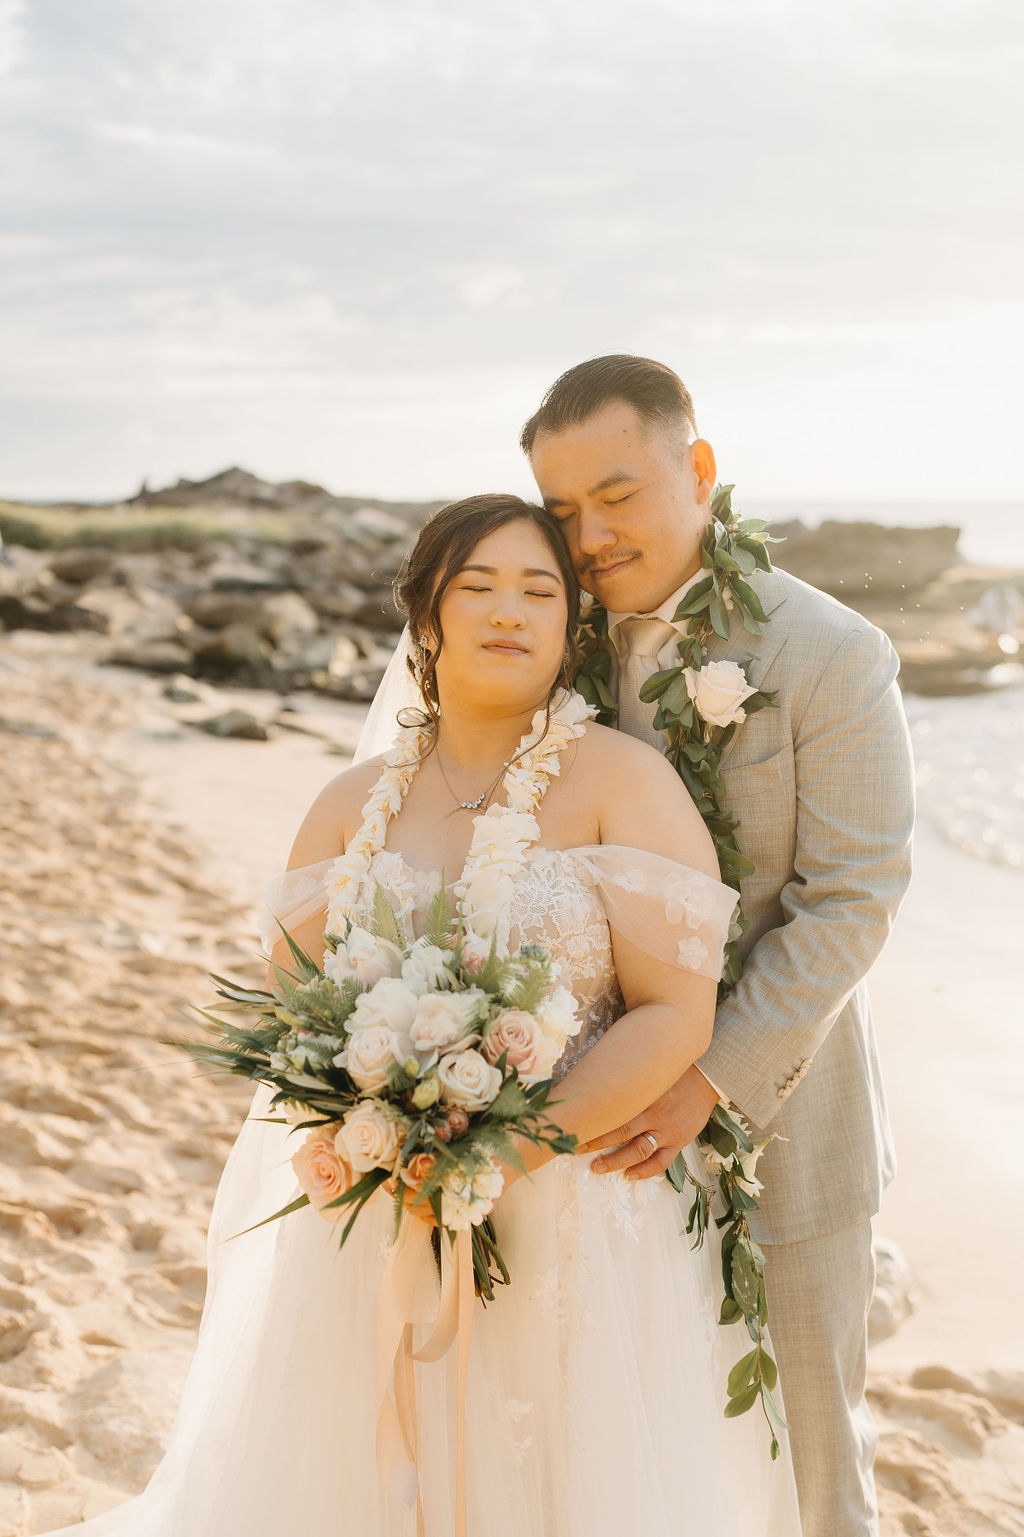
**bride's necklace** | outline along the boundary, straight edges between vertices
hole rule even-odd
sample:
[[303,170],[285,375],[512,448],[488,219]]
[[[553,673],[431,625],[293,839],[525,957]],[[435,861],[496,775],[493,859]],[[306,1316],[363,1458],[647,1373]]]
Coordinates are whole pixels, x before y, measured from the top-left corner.
[[439,749],[436,749],[436,758],[443,781],[459,807],[464,810],[476,810],[490,797],[502,776],[510,766],[512,760],[505,760],[492,781],[474,800],[468,801],[460,800],[451,783],[445,770]]
[[[507,946],[513,873],[525,863],[526,849],[540,838],[539,826],[533,814],[552,776],[560,772],[560,755],[572,740],[582,736],[596,711],[577,693],[561,689],[553,697],[549,711],[538,710],[504,771],[507,805],[491,805],[473,818],[473,835],[461,878],[453,887],[467,941],[482,943],[485,955],[490,941],[503,953]],[[372,858],[383,848],[389,822],[400,810],[411,783],[432,741],[432,726],[409,729],[384,758],[385,765],[362,811],[362,822],[345,851],[331,864],[326,877],[327,931],[344,933],[349,913],[356,907],[371,877]]]

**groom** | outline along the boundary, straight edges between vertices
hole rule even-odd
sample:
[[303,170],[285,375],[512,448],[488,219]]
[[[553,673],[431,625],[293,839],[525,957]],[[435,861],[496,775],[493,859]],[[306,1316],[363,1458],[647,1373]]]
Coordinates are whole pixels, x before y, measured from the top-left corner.
[[[740,942],[744,976],[719,1008],[710,1050],[671,1089],[636,1119],[589,1145],[612,1150],[592,1166],[599,1172],[629,1168],[631,1178],[661,1176],[681,1148],[700,1132],[720,1097],[760,1130],[776,1134],[757,1167],[765,1188],[751,1230],[765,1251],[770,1327],[781,1375],[804,1537],[861,1537],[878,1532],[872,1464],[877,1436],[865,1397],[867,1313],[874,1282],[870,1223],[895,1164],[864,978],[888,936],[908,881],[913,807],[912,765],[893,648],[885,635],[858,614],[781,570],[751,576],[768,621],[754,637],[733,611],[731,639],[712,643],[710,658],[747,663],[750,684],[777,692],[773,705],[742,722],[722,754],[723,805],[738,820],[737,842],[756,867],[740,890],[749,928]],[[562,524],[583,587],[605,606],[617,664],[619,727],[665,748],[638,691],[647,675],[676,663],[674,612],[687,588],[701,578],[700,547],[717,474],[712,446],[697,435],[690,393],[670,368],[647,359],[622,354],[584,362],[556,380],[520,438],[545,503]]]

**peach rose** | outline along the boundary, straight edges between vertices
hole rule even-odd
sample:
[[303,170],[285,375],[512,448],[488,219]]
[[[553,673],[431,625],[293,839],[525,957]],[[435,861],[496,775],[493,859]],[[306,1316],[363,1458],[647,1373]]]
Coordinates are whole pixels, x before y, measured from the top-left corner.
[[401,1178],[406,1185],[414,1191],[419,1190],[430,1174],[436,1161],[435,1155],[420,1151],[413,1156],[400,1172]]
[[340,1205],[327,1210],[321,1208],[351,1187],[353,1180],[352,1168],[336,1147],[335,1139],[338,1128],[337,1123],[329,1123],[308,1132],[304,1141],[292,1158],[291,1163],[301,1186],[311,1203],[327,1221],[335,1222],[350,1215],[346,1206]]
[[545,1034],[536,1018],[526,1011],[511,1009],[502,1012],[496,1016],[493,1027],[481,1047],[481,1052],[489,1063],[496,1063],[503,1052],[507,1052],[507,1066],[516,1068],[524,1082],[537,1081],[548,1076],[559,1054],[556,1044]]

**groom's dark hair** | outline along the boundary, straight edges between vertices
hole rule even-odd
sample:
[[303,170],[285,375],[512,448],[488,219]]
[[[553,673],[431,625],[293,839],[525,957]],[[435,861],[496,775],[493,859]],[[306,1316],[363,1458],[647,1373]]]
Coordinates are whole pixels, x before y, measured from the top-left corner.
[[584,422],[613,401],[623,401],[633,406],[643,422],[679,431],[680,447],[685,448],[697,431],[691,395],[681,380],[668,366],[651,359],[627,354],[600,356],[577,365],[561,375],[545,394],[539,408],[523,427],[519,444],[529,458],[538,432],[555,433]]

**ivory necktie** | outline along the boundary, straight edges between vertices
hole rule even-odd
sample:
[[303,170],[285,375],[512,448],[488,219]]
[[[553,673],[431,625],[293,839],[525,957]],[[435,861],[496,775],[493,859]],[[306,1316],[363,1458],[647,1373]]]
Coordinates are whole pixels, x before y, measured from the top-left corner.
[[654,730],[653,721],[657,707],[656,703],[643,703],[639,697],[640,688],[659,669],[658,654],[679,633],[666,621],[657,617],[635,616],[623,620],[616,627],[615,636],[620,661],[618,691],[618,728],[664,751],[665,745],[664,733]]

